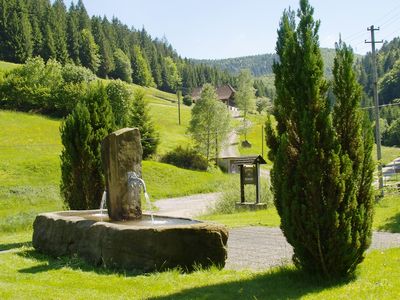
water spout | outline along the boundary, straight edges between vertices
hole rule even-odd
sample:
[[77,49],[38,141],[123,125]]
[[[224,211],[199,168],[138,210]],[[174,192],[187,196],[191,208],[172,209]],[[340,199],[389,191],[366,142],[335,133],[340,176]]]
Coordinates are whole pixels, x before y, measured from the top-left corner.
[[100,205],[100,214],[103,214],[101,215],[105,214],[104,211],[107,207],[106,204],[107,206],[106,201],[107,193],[105,190],[102,195],[102,197]]
[[151,219],[154,224],[154,219],[152,209],[152,205],[149,196],[147,192],[146,185],[143,179],[137,176],[136,172],[129,171],[131,172],[127,172],[128,178],[128,188],[132,189],[135,186],[142,186],[144,194],[148,207],[149,211],[150,209]]
[[147,193],[146,185],[144,181],[144,180],[137,176],[136,172],[129,171],[131,172],[127,172],[128,176],[128,187],[133,188],[134,186],[141,185],[143,188],[144,193]]

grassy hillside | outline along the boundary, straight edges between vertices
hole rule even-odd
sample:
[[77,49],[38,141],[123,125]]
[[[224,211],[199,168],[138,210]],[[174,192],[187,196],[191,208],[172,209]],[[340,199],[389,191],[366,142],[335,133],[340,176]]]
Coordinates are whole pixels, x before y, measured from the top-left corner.
[[11,70],[21,65],[18,64],[10,63],[11,62],[0,61],[0,71],[4,71]]
[[[63,204],[59,194],[60,172],[60,162],[59,157],[61,150],[61,145],[59,131],[60,121],[51,119],[41,116],[0,110],[0,231],[15,231],[30,228],[35,215],[40,212],[63,209]],[[153,200],[161,198],[216,191],[222,181],[231,179],[229,175],[218,173],[199,172],[182,169],[169,165],[151,161],[143,161],[143,176],[146,181],[149,193]]]

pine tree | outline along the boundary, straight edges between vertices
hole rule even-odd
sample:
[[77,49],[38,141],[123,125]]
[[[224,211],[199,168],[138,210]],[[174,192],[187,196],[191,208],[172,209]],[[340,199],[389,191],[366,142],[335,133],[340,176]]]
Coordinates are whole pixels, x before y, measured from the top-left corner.
[[42,51],[41,55],[43,59],[47,60],[51,58],[56,58],[56,48],[52,30],[49,24],[47,24],[44,30],[43,42]]
[[337,248],[338,204],[342,201],[345,191],[346,170],[341,170],[340,148],[332,122],[329,103],[326,95],[327,83],[323,76],[324,72],[322,57],[320,52],[318,37],[319,21],[313,20],[313,9],[306,0],[301,0],[297,15],[300,20],[297,28],[294,11],[290,10],[284,12],[278,31],[278,37],[276,48],[279,60],[274,66],[276,92],[275,111],[277,123],[277,134],[272,128],[268,128],[267,140],[271,150],[270,158],[274,161],[271,177],[276,208],[281,218],[281,228],[287,240],[294,248],[293,260],[296,266],[312,273],[318,273],[330,277],[343,275],[337,267],[339,257],[333,255]]
[[83,29],[81,33],[80,55],[79,57],[81,62],[83,66],[89,69],[93,72],[96,73],[100,64],[100,60],[98,51],[99,51],[98,45],[95,42],[93,36],[89,30],[87,29]]
[[136,89],[134,93],[134,98],[130,110],[130,115],[128,123],[129,127],[136,127],[139,129],[141,136],[141,140],[143,151],[143,158],[145,159],[151,155],[156,153],[157,147],[159,143],[159,135],[157,131],[156,131],[152,122],[148,106],[144,98],[145,94],[144,90],[140,89]]
[[132,77],[132,81],[137,84],[143,86],[155,86],[154,81],[151,75],[150,69],[147,61],[143,55],[141,50],[139,46],[134,46],[131,55]]
[[78,26],[78,16],[74,4],[72,3],[70,7],[67,19],[67,46],[69,54],[69,56],[76,64],[80,64],[80,59],[79,55],[80,49],[80,34]]
[[112,49],[103,31],[102,25],[100,19],[94,17],[92,20],[92,28],[93,36],[97,45],[99,46],[99,53],[100,63],[98,71],[98,77],[106,78],[115,68],[114,60],[113,56]]
[[86,29],[90,31],[91,29],[91,24],[90,19],[82,0],[78,0],[78,1],[75,7],[75,10],[77,14],[78,22],[78,29],[81,33],[81,31]]
[[63,0],[56,0],[53,4],[51,18],[51,22],[54,40],[56,53],[56,59],[64,65],[67,61],[68,57],[67,42],[67,37],[66,33],[67,29],[67,14],[65,5]]
[[181,78],[177,68],[177,66],[171,57],[168,56],[164,58],[163,70],[162,71],[163,82],[163,86],[166,91],[175,92],[178,87],[181,83]]
[[28,17],[28,13],[25,5],[22,0],[17,0],[5,5],[2,12],[2,36],[5,38],[1,42],[3,50],[3,59],[14,62],[21,63],[25,62],[32,54],[33,46],[31,33],[32,29]]
[[71,209],[94,209],[100,207],[101,196],[104,189],[104,178],[101,160],[101,142],[112,130],[114,126],[112,113],[105,89],[101,84],[92,89],[86,97],[79,102],[72,112],[67,118],[60,128],[62,143],[64,147],[61,154],[61,171],[62,175],[61,188],[61,193],[64,199],[65,204]]
[[118,78],[126,82],[131,83],[132,83],[132,70],[131,65],[129,59],[126,55],[121,49],[117,49],[114,53],[115,69],[111,74],[113,78]]

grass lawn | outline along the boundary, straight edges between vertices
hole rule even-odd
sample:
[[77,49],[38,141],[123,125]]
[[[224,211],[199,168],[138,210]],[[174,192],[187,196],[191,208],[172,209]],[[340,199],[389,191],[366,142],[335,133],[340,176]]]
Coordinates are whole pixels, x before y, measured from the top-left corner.
[[[249,119],[252,124],[248,131],[247,136],[247,140],[251,143],[251,148],[245,148],[241,146],[241,141],[244,141],[245,139],[243,134],[240,135],[239,140],[239,146],[238,148],[240,155],[260,155],[264,153],[263,157],[267,162],[266,168],[270,169],[272,167],[272,163],[268,160],[267,155],[269,150],[266,145],[265,136],[265,122],[267,118],[265,114],[250,114]],[[264,143],[264,149],[262,149],[262,140]],[[240,127],[242,123],[240,123],[239,126]]]
[[375,205],[375,210],[374,221],[373,226],[375,230],[379,230],[400,233],[400,195],[387,195]]
[[90,266],[76,258],[52,258],[35,252],[29,244],[13,243],[15,244],[0,244],[0,249],[12,251],[0,253],[0,299],[167,299],[292,299],[296,298],[315,299],[336,299],[340,298],[355,299],[397,299],[400,294],[400,287],[398,283],[400,279],[400,248],[369,253],[366,259],[357,269],[356,278],[339,281],[327,281],[309,276],[289,266],[275,268],[261,272],[224,270],[213,268],[206,270],[200,270],[187,274],[174,270],[160,273],[138,274],[123,272],[115,272],[100,268]]
[[162,155],[180,145],[184,146],[190,144],[190,139],[186,132],[191,116],[191,109],[185,105],[181,105],[181,125],[178,124],[178,111],[177,104],[174,104],[163,101],[166,103],[155,103],[150,100],[150,112],[157,131],[159,132],[161,142],[157,151],[157,154]]
[[235,227],[250,226],[259,226],[280,227],[280,219],[278,214],[275,208],[270,208],[270,209],[254,211],[245,211],[239,212],[232,214],[218,214],[208,215],[202,216],[201,220],[206,220],[214,222],[221,223],[231,228]]
[[[382,163],[385,165],[391,162],[395,159],[399,157],[400,157],[400,148],[398,147],[391,147],[383,146],[381,147],[382,153]],[[374,146],[372,155],[373,155],[374,158],[376,158],[376,146]]]

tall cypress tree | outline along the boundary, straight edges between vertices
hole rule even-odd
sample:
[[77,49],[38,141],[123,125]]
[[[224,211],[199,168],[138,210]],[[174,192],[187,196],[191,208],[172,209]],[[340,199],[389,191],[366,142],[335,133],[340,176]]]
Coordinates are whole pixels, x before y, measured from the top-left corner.
[[337,242],[342,233],[341,220],[345,219],[341,206],[346,192],[346,181],[352,172],[342,164],[341,148],[332,122],[331,109],[327,96],[327,83],[323,76],[324,70],[319,45],[318,31],[320,22],[313,19],[313,9],[306,0],[300,0],[300,8],[297,14],[300,23],[296,26],[295,13],[290,10],[284,12],[279,28],[276,48],[279,60],[274,66],[276,93],[275,105],[277,125],[277,134],[270,126],[267,137],[271,150],[270,157],[274,162],[271,177],[276,208],[281,218],[281,229],[294,250],[293,260],[296,266],[310,272],[322,274],[328,277],[342,276],[353,270],[343,257],[344,249],[337,250]]
[[62,175],[61,188],[61,193],[67,206],[71,209],[92,209],[100,207],[101,195],[104,190],[104,178],[101,160],[101,142],[114,128],[113,114],[107,96],[104,86],[99,85],[92,88],[86,97],[79,102],[72,112],[67,118],[60,128],[62,143],[64,147],[61,154],[61,171]]
[[373,178],[373,163],[371,154],[373,142],[371,127],[368,121],[363,120],[363,115],[359,108],[362,97],[362,87],[358,84],[354,68],[354,57],[352,49],[340,41],[336,46],[336,54],[333,71],[334,78],[333,85],[333,92],[336,98],[333,114],[333,119],[338,139],[341,149],[341,172],[345,187],[343,196],[337,206],[337,232],[334,237],[336,245],[336,251],[331,253],[332,258],[336,258],[335,263],[338,272],[344,274],[352,272],[363,259],[365,250],[369,247],[371,240],[371,231],[373,208],[372,182]]

